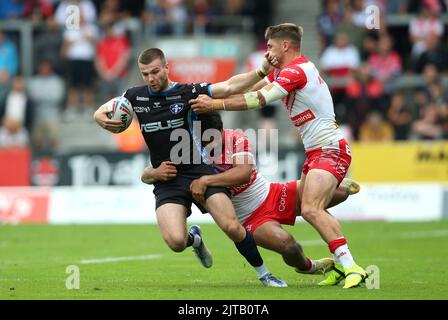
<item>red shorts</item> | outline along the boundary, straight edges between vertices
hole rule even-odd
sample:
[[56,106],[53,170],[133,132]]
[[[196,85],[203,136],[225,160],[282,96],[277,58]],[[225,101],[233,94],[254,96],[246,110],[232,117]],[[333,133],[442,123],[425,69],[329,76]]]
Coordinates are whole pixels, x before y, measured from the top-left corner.
[[331,146],[313,149],[305,152],[307,158],[303,166],[302,172],[305,176],[311,169],[320,169],[325,170],[333,174],[337,179],[339,183],[343,180],[347,172],[351,162],[351,152],[346,140],[342,139],[339,142],[339,146]]
[[243,223],[243,227],[252,234],[254,233],[257,228],[266,222],[271,221],[276,221],[282,224],[291,225],[295,225],[296,212],[297,182],[298,181],[293,181],[286,183],[271,183],[269,193],[267,197],[260,207],[254,211],[248,219]]

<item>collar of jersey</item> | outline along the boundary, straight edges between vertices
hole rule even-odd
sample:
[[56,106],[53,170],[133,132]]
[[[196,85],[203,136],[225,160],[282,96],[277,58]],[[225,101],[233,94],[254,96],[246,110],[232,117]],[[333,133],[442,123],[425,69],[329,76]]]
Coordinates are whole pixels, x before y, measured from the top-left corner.
[[148,91],[148,94],[152,96],[165,96],[169,94],[177,85],[179,83],[175,82],[174,82],[171,87],[170,87],[166,90],[162,92],[158,93],[153,93],[149,87],[147,87]]

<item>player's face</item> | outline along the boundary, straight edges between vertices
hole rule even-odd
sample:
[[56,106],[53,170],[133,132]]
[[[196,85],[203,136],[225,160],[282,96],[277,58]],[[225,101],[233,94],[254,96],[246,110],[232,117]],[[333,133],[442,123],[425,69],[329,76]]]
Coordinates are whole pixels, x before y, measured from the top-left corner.
[[162,63],[161,59],[157,59],[146,65],[139,63],[139,68],[141,72],[142,77],[145,82],[150,88],[152,92],[158,92],[166,90],[168,87],[168,65]]
[[273,66],[280,69],[281,63],[283,60],[283,40],[277,39],[269,39],[267,43],[268,51],[270,57],[273,58],[275,57],[277,59],[278,63],[277,63]]

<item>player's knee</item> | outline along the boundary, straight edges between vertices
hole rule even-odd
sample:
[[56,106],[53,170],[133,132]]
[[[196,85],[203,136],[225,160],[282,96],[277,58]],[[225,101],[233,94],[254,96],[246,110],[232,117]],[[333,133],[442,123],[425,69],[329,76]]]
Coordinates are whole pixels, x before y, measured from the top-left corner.
[[277,237],[278,250],[283,254],[289,253],[295,250],[297,244],[293,237],[289,234],[283,234]]
[[183,252],[186,246],[186,241],[184,238],[178,237],[172,237],[168,239],[165,239],[165,241],[172,251],[177,252]]
[[316,208],[311,206],[302,206],[301,210],[301,214],[302,216],[307,222],[314,221],[318,218],[319,212],[320,211]]
[[234,222],[230,222],[225,225],[222,229],[226,234],[226,235],[234,241],[238,242],[243,240],[245,237],[245,233],[246,235],[245,229],[236,221]]

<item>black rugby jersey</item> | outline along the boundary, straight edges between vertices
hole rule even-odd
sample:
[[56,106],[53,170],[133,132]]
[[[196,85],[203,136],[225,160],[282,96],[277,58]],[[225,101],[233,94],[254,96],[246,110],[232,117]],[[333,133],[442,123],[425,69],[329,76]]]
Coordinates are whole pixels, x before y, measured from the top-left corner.
[[[197,116],[192,110],[187,101],[195,98],[200,94],[204,94],[211,95],[210,90],[210,84],[206,83],[196,84],[190,84],[174,83],[170,88],[163,92],[157,93],[153,93],[147,85],[130,88],[122,95],[129,100],[138,119],[140,128],[150,152],[151,163],[153,167],[157,167],[164,161],[168,160],[174,162],[180,170],[185,165],[206,163],[206,159],[205,152],[201,146],[200,129],[193,130],[193,121],[197,121]],[[170,140],[171,133],[177,129],[182,129],[175,132],[177,137],[173,137],[173,141]],[[170,154],[173,147],[174,154],[175,156],[171,158]],[[181,147],[181,140],[183,149]]]

